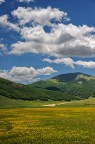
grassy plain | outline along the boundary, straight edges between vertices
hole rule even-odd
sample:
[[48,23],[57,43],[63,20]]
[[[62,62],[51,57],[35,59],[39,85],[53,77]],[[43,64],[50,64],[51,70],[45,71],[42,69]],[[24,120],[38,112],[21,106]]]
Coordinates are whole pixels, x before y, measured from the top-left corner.
[[[32,102],[29,102],[31,107],[29,109],[28,106],[28,102],[24,103],[22,108],[21,105],[22,101],[19,102],[14,100],[8,102],[7,103],[8,104],[10,102],[11,107],[7,107],[7,106],[5,108],[1,106],[0,111],[0,144],[95,144],[95,99],[92,98],[87,100],[81,101],[73,101],[70,103],[63,104],[61,105],[57,105],[54,107],[44,107],[42,106],[44,102],[42,103],[36,101]],[[47,102],[47,104],[54,103],[58,104],[62,102],[53,102],[49,101],[51,102]],[[12,108],[12,104],[13,101],[18,103],[13,103],[13,105],[15,105],[16,106]],[[2,98],[2,101],[6,103],[6,101],[6,100]],[[31,108],[34,106],[36,108]],[[1,100],[0,98],[0,102],[1,104]]]

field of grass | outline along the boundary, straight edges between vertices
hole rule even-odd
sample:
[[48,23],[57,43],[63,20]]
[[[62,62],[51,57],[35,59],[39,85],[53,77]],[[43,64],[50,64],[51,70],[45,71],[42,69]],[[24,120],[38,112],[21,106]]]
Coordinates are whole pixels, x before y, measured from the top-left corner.
[[18,100],[12,99],[2,96],[0,96],[0,108],[33,108],[37,107],[35,108],[39,107],[43,107],[43,105],[46,105],[54,103],[57,104],[63,102],[65,101],[59,101],[61,102],[57,101],[51,101],[53,100],[46,101],[42,101],[38,100],[30,101]]
[[0,96],[0,108],[33,108],[46,107],[47,104],[47,107],[53,104],[55,104],[55,106],[60,107],[78,107],[76,106],[80,107],[84,107],[88,106],[91,107],[95,106],[95,98],[91,98],[83,100],[77,100],[73,101],[75,100],[69,102],[63,101],[51,101],[53,100],[46,101],[42,101],[38,100],[30,101],[18,100],[12,99],[2,96]]
[[[66,103],[63,101],[57,102],[59,101],[50,101],[46,102],[36,101],[28,101],[14,100],[10,99],[0,96],[0,144],[95,144],[95,98],[91,98],[86,100],[76,101],[72,101],[68,103]],[[43,105],[49,105],[51,104],[56,104],[55,107],[47,107],[49,106],[44,107]]]
[[60,108],[62,107],[56,107],[54,108],[22,108],[4,109],[0,109],[0,144],[95,144],[95,108],[93,107],[79,107],[73,108],[69,107]]

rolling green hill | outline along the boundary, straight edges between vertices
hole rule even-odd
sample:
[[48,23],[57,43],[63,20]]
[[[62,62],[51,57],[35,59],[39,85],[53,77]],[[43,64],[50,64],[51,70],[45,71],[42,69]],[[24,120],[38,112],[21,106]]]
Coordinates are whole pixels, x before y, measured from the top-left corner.
[[28,85],[18,84],[2,78],[0,78],[0,95],[13,99],[30,100],[36,100],[38,99],[44,101],[50,100],[59,101],[64,100],[69,101],[75,99],[77,100],[84,99],[91,97],[95,97],[95,77],[86,74],[78,73],[68,73],[70,74],[65,74],[59,75],[50,79],[43,81],[41,81],[31,84]]

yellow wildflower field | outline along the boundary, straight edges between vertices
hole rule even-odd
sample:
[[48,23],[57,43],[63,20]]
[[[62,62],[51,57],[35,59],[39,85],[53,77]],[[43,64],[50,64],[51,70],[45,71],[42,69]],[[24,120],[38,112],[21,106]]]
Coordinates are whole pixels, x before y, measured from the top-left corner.
[[93,107],[50,107],[48,108],[18,108],[0,109],[0,144],[95,144],[95,108]]

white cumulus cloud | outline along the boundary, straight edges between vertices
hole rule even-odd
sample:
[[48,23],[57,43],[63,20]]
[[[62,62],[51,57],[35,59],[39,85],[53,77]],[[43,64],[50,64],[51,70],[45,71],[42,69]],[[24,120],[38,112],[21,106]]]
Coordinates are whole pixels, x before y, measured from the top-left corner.
[[[91,27],[86,25],[78,26],[75,25],[71,23],[67,24],[62,20],[67,20],[68,22],[68,15],[66,12],[62,11],[57,8],[48,7],[46,8],[36,8],[26,7],[28,8],[22,7],[18,7],[16,10],[12,11],[12,15],[17,21],[16,25],[8,20],[8,15],[6,15],[0,16],[0,26],[5,26],[9,28],[19,32],[21,40],[11,44],[11,50],[7,53],[10,54],[21,55],[25,53],[45,54],[50,56],[54,56],[57,58],[62,57],[60,58],[69,57],[94,57],[95,55],[95,27]],[[25,0],[21,0],[19,1],[23,1]],[[64,63],[67,63],[67,59],[66,62]]]
[[5,45],[0,43],[0,49],[5,50]]
[[34,2],[34,0],[18,0],[16,1],[28,3],[30,2]]
[[5,45],[0,43],[0,54],[1,56],[3,51],[3,53],[7,52],[7,49]]
[[78,61],[76,62],[75,63],[75,64],[81,66],[85,68],[94,69],[95,67],[95,62],[91,61]]
[[6,1],[4,0],[0,0],[0,4],[1,4]]
[[20,29],[17,24],[14,24],[9,21],[8,20],[8,15],[2,15],[4,16],[0,16],[0,26],[3,27],[7,27],[14,30],[18,32],[20,31]]
[[10,70],[0,70],[0,77],[8,79],[14,81],[19,82],[23,82],[21,83],[26,82],[32,82],[38,80],[38,78],[36,78],[37,76],[42,75],[50,75],[58,71],[55,70],[51,67],[46,67],[38,69],[36,69],[33,67],[12,67],[12,69]]
[[53,60],[51,59],[46,58],[42,60],[45,62],[59,64],[64,64],[69,67],[73,68],[76,66],[74,65],[80,66],[85,68],[94,69],[95,67],[95,62],[93,61],[74,61],[73,59],[69,58],[58,58]]
[[18,41],[18,42],[11,45],[12,49],[10,52],[12,54],[18,54],[28,53],[47,54],[52,56],[61,57],[65,57],[63,56],[69,57],[73,56],[84,57],[88,57],[95,56],[95,36],[91,33],[95,32],[95,28],[94,27],[90,27],[86,25],[80,26],[76,26],[72,24],[64,25],[66,24],[58,24],[53,26],[50,32],[45,31],[45,29],[40,25],[29,27],[23,27],[21,31],[21,37],[26,41]]
[[74,68],[74,61],[70,58],[60,58],[52,60],[47,58],[43,59],[44,63],[45,62],[51,63],[62,64],[62,63],[69,67]]
[[24,25],[28,23],[39,24],[43,25],[43,26],[47,25],[51,25],[51,20],[57,21],[61,21],[62,18],[66,19],[67,20],[68,20],[67,15],[68,14],[64,12],[59,10],[60,9],[48,7],[46,8],[34,8],[34,9],[30,7],[26,8],[22,7],[18,7],[18,9],[13,11],[12,14],[13,16],[18,18],[19,22],[20,25]]

